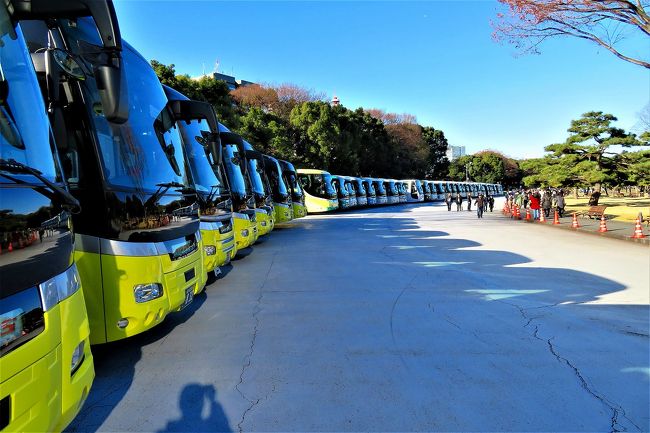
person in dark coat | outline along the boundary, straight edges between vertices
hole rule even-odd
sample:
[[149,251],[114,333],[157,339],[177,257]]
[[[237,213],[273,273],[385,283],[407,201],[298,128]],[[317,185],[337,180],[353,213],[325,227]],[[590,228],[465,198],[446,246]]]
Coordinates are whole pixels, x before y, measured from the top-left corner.
[[445,201],[447,205],[448,209],[448,211],[451,211],[452,201],[453,201],[452,196],[452,195],[449,191],[446,195]]
[[480,193],[475,202],[477,211],[477,217],[482,220],[484,210],[485,200],[484,196]]
[[457,193],[456,198],[457,211],[461,211],[462,209],[462,205],[463,199],[460,193]]
[[491,212],[493,212],[494,204],[495,201],[493,196],[490,196],[488,200],[489,206],[490,213]]
[[468,211],[471,211],[471,206],[472,202],[471,193],[469,192],[467,192],[467,203]]
[[558,211],[559,217],[563,217],[565,206],[565,201],[562,190],[559,190],[555,198],[555,202],[557,211]]

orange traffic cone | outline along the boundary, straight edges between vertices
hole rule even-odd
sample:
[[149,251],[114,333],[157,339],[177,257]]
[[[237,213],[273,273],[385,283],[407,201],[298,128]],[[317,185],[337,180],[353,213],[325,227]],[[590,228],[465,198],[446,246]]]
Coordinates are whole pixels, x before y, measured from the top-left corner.
[[540,213],[539,222],[542,223],[546,223],[547,220],[546,219],[544,214],[544,210],[542,209],[541,208]]
[[603,233],[607,232],[608,230],[606,224],[606,220],[603,213],[603,215],[601,217],[600,226],[598,232]]
[[639,239],[646,238],[646,236],[643,232],[643,231],[640,220],[637,216],[635,227],[635,230],[633,235],[632,238]]
[[8,252],[12,252],[13,250],[12,242],[10,241],[9,240],[8,251]]
[[531,216],[530,209],[526,208],[526,213],[525,220],[529,222],[532,220]]
[[574,228],[579,228],[581,227],[578,222],[577,215],[578,214],[574,212],[573,214],[573,218],[571,227]]
[[559,220],[559,214],[557,210],[555,210],[554,214],[554,218],[553,225],[559,225],[561,224]]
[[521,219],[520,208],[519,206],[516,206],[515,211],[515,219],[519,220]]

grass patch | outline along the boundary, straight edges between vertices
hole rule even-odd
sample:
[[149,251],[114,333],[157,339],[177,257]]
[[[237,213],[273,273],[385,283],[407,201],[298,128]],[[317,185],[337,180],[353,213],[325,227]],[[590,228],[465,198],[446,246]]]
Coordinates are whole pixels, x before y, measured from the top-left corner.
[[[634,222],[640,212],[645,216],[650,215],[650,198],[644,197],[637,198],[621,197],[623,198],[602,196],[599,201],[599,205],[606,206],[605,215],[612,216],[616,220],[630,222]],[[587,197],[576,199],[570,197],[566,197],[566,208],[567,212],[580,211],[589,209]]]

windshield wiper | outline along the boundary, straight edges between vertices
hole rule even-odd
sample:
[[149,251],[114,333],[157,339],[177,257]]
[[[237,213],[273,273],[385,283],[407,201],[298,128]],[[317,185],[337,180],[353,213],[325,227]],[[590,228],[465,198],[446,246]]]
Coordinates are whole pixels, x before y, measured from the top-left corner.
[[0,170],[11,172],[17,174],[30,174],[38,179],[60,197],[63,199],[63,206],[72,213],[78,213],[81,209],[79,201],[67,191],[49,180],[38,170],[13,159],[8,159],[0,158]]
[[156,186],[169,189],[170,188],[188,188],[188,186],[183,184],[179,182],[171,181],[173,182],[167,182],[159,183],[154,186]]

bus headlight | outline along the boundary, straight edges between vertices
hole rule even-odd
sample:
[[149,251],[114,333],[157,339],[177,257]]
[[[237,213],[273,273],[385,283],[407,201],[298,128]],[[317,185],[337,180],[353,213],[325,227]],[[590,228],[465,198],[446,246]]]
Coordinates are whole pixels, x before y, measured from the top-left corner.
[[147,302],[160,297],[163,295],[163,288],[161,284],[157,283],[150,283],[146,284],[139,284],[134,287],[134,295],[136,303],[142,303]]
[[205,247],[204,245],[204,250],[207,256],[211,256],[216,254],[216,246],[212,245],[206,245]]
[[39,285],[44,311],[48,311],[62,301],[71,296],[78,291],[81,286],[80,279],[76,266],[76,264],[74,264],[62,273],[54,277]]
[[241,232],[242,237],[248,237],[249,235],[249,230],[247,229],[243,229]]
[[71,376],[75,373],[83,361],[84,355],[85,341],[82,341],[74,350],[72,355],[71,366]]

